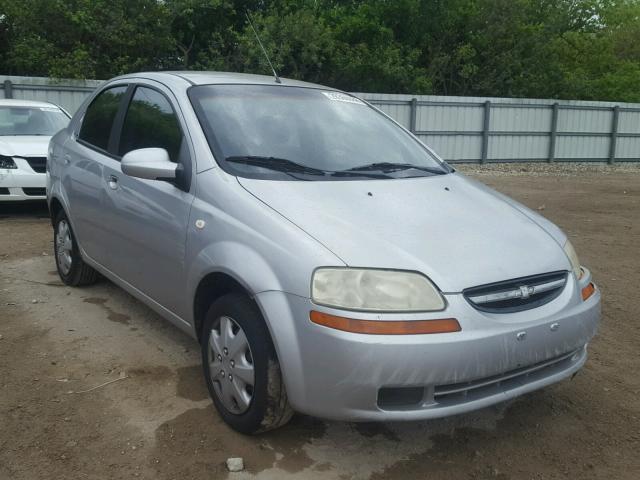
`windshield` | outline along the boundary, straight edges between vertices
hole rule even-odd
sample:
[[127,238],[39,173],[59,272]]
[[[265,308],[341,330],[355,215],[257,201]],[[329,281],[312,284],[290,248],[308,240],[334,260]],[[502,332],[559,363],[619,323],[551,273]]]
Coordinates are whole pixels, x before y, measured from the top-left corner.
[[364,178],[384,179],[389,178],[425,176],[449,173],[448,167],[436,159],[426,148],[393,122],[357,98],[343,93],[310,88],[261,85],[208,85],[193,87],[189,91],[189,96],[215,156],[225,169],[236,175],[263,178],[311,180],[326,180]]
[[69,121],[69,117],[60,109],[54,106],[48,107],[12,107],[0,106],[0,136],[33,135],[52,136],[62,129],[66,127]]

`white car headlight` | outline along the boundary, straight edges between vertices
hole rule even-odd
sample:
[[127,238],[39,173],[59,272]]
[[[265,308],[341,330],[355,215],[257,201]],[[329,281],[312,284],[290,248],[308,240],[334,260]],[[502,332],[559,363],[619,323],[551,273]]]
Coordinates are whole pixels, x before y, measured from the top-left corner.
[[576,252],[574,248],[569,240],[567,240],[564,246],[564,250],[566,254],[569,259],[572,269],[572,270],[575,275],[576,279],[580,279],[582,275],[582,271],[579,259]]
[[348,268],[320,268],[315,271],[312,280],[312,299],[316,304],[345,309],[365,311],[381,311],[386,312],[401,311],[405,312],[416,311],[436,311],[444,309],[445,305],[444,300],[434,285],[424,276],[414,272],[402,271]]

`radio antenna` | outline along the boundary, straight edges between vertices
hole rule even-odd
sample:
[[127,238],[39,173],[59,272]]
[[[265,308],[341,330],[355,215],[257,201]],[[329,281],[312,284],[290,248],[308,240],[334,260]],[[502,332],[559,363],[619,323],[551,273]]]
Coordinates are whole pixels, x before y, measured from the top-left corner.
[[258,43],[261,48],[268,63],[272,71],[276,83],[280,84],[281,81],[271,61],[265,48],[264,47],[254,26],[248,11],[246,11],[245,14],[251,28],[255,36]]

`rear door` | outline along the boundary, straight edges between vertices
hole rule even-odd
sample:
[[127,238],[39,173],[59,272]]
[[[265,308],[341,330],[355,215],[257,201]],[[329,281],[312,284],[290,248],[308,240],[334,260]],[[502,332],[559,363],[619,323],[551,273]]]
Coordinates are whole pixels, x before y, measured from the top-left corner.
[[101,264],[105,263],[108,246],[102,241],[109,226],[104,220],[103,206],[105,194],[105,185],[103,179],[104,162],[110,159],[108,148],[116,117],[121,106],[123,106],[128,92],[128,83],[109,86],[97,95],[87,108],[78,131],[73,139],[65,143],[60,160],[64,166],[61,170],[61,181],[67,197],[69,214],[77,240],[84,251],[90,258]]
[[[109,248],[107,268],[127,282],[173,312],[181,315],[180,307],[185,301],[180,295],[185,281],[185,241],[190,209],[193,199],[191,176],[193,153],[177,105],[170,91],[161,84],[134,84],[131,99],[116,128],[120,131],[113,146],[115,155],[106,162],[103,172],[103,183],[108,186],[103,205],[109,228],[102,240]],[[131,150],[151,147],[163,148],[167,150],[172,161],[181,165],[181,181],[148,180],[130,177],[122,173],[120,166],[120,158]]]

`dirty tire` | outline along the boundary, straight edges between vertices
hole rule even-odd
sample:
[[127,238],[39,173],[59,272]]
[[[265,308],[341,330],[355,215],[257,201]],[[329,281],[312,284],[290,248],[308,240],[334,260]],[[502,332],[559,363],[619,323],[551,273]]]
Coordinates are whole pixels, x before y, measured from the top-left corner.
[[[76,239],[67,217],[64,211],[60,209],[54,220],[54,252],[56,263],[56,268],[61,279],[66,285],[73,286],[85,286],[95,283],[99,277],[99,273],[91,267],[86,264],[81,257]],[[64,272],[61,266],[61,262],[59,258],[58,243],[59,224],[63,221],[67,223],[69,229],[69,233],[72,246],[70,255],[71,259],[71,266],[68,272]]]
[[[286,424],[294,413],[290,408],[279,364],[271,338],[261,313],[255,302],[245,295],[236,293],[223,296],[211,305],[206,315],[202,332],[202,357],[205,379],[214,405],[225,422],[235,430],[247,434],[256,434],[277,428]],[[244,330],[251,352],[255,376],[251,402],[247,410],[239,414],[227,409],[215,391],[209,363],[210,339],[214,322],[223,317],[230,317]]]

